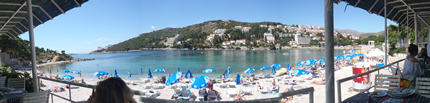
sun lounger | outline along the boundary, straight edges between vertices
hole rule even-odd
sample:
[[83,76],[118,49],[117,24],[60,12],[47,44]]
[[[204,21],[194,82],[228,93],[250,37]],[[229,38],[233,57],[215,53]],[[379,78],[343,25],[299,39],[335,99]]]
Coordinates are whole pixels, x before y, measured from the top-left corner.
[[174,95],[173,93],[172,99],[175,98],[173,99],[177,99],[179,96],[181,92],[181,90],[179,89],[173,89],[174,91]]
[[145,92],[145,96],[149,98],[154,98],[159,95],[160,95],[160,92],[155,90],[149,90],[146,94]]
[[166,86],[163,84],[157,84],[156,88],[158,89],[162,89]]
[[177,87],[176,83],[175,85],[170,85],[169,88],[173,89],[177,88]]
[[263,94],[268,93],[270,88],[267,86],[265,87],[264,88],[264,89],[257,88],[257,91]]
[[181,84],[181,87],[184,88],[188,88],[189,84]]
[[183,88],[181,93],[179,97],[178,98],[178,99],[182,99],[189,100],[192,96],[191,92],[190,92],[189,88]]
[[183,79],[183,82],[186,83],[190,83],[190,79]]
[[223,83],[219,84],[219,87],[222,88],[227,88],[228,86],[228,84],[226,83]]
[[200,90],[199,91],[199,97],[198,95],[197,99],[203,101],[205,95],[206,97],[208,94],[206,90],[207,89],[202,89]]
[[153,87],[151,84],[145,84],[144,89],[149,89]]
[[146,96],[144,95],[149,91],[147,90],[142,90],[141,93],[142,96]]
[[295,85],[297,83],[293,80],[284,80],[284,82],[283,83],[287,85]]
[[143,78],[142,81],[144,83],[149,83],[150,81],[150,79],[148,78]]
[[238,91],[232,90],[226,90],[226,94],[230,96],[229,97],[233,98],[237,95]]
[[291,78],[291,75],[283,75],[282,77],[285,79],[287,79]]
[[243,89],[244,94],[247,95],[251,95],[252,93],[252,91],[248,89]]
[[209,90],[208,93],[208,98],[215,98],[213,100],[217,99],[218,97],[218,93],[217,92],[213,90]]
[[236,87],[236,83],[232,82],[229,82],[228,84],[230,88],[235,88]]

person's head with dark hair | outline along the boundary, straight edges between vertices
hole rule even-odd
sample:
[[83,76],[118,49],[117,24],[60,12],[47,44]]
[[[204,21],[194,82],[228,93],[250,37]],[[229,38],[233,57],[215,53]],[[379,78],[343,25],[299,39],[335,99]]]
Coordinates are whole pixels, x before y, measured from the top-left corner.
[[92,98],[92,103],[94,102],[97,103],[136,103],[136,102],[133,98],[133,92],[126,84],[123,80],[117,77],[112,77],[102,81],[100,81],[97,86],[96,85],[95,91],[90,99]]
[[408,48],[408,52],[409,52],[411,56],[416,56],[418,53],[418,46],[413,44],[410,44]]

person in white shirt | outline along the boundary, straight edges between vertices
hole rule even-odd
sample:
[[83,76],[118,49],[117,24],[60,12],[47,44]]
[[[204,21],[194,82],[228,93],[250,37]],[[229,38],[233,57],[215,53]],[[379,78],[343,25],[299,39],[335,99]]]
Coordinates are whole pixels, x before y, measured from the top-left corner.
[[411,44],[410,45],[408,48],[408,51],[410,55],[409,55],[406,57],[403,69],[403,74],[402,72],[403,79],[407,79],[409,81],[414,81],[416,76],[421,76],[423,75],[423,71],[420,66],[418,59],[415,58],[415,57],[418,53],[418,49],[417,45]]

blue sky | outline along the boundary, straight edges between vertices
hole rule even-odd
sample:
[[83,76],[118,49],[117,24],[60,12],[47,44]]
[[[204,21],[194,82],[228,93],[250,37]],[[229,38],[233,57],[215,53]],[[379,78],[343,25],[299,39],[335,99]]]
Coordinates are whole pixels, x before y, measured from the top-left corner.
[[[227,19],[246,22],[255,22],[268,21],[279,22],[290,25],[292,24],[324,26],[324,0],[227,0],[130,0],[126,2],[120,2],[112,0],[91,0],[79,7],[71,10],[35,28],[35,42],[37,46],[61,51],[64,50],[68,53],[88,53],[98,48],[96,47],[103,47],[109,44],[115,44],[137,36],[141,34],[168,27],[182,27],[199,23],[210,20],[227,20]],[[348,6],[344,13],[346,3],[342,2],[338,4],[334,4],[334,10],[335,28],[342,29],[350,29],[365,32],[378,32],[384,30],[384,18],[368,12],[359,8]],[[28,40],[28,32],[19,36],[22,38]],[[389,20],[388,24],[396,24]]]

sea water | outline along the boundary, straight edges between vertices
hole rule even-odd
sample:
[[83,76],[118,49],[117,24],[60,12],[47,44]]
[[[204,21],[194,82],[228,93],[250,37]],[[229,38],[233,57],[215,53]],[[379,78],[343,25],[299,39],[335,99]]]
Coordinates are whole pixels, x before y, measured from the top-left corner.
[[[102,54],[85,54],[71,55],[76,58],[95,58],[95,60],[87,61],[82,61],[64,64],[52,65],[38,68],[41,71],[47,72],[50,68],[53,75],[57,74],[64,75],[71,75],[79,78],[79,74],[63,73],[61,72],[66,69],[81,71],[83,77],[91,77],[91,74],[98,71],[105,71],[112,75],[116,69],[120,78],[127,78],[128,71],[132,73],[132,79],[147,78],[148,69],[150,69],[154,77],[167,76],[167,73],[173,74],[173,73],[178,72],[178,68],[185,74],[189,70],[191,71],[194,77],[205,75],[215,78],[223,74],[228,67],[230,67],[231,72],[230,76],[236,76],[239,72],[242,76],[245,69],[250,68],[254,68],[257,73],[263,73],[267,74],[271,72],[271,70],[261,71],[260,68],[266,65],[271,65],[275,63],[278,63],[285,67],[289,64],[294,67],[299,61],[304,61],[308,59],[314,59],[318,60],[325,57],[325,49],[292,49],[288,50],[146,50],[137,52]],[[166,73],[155,73],[152,71],[156,68],[162,68],[166,70]],[[212,68],[217,71],[213,73],[203,73],[202,71],[208,68]],[[343,55],[343,50],[334,50],[335,56]],[[140,73],[142,69],[144,73]]]

